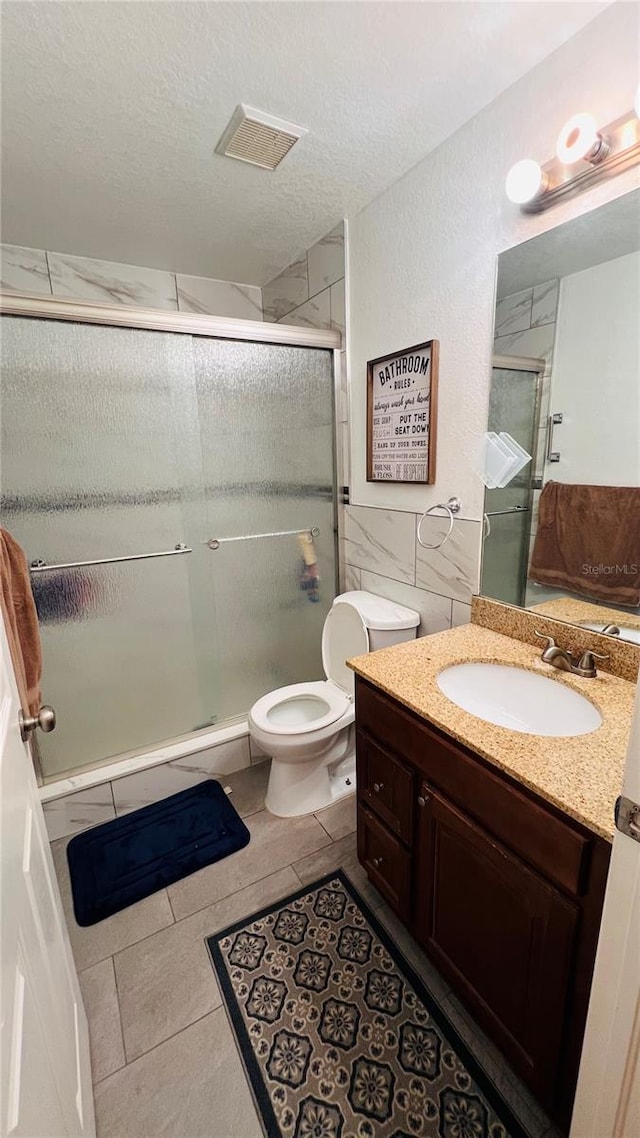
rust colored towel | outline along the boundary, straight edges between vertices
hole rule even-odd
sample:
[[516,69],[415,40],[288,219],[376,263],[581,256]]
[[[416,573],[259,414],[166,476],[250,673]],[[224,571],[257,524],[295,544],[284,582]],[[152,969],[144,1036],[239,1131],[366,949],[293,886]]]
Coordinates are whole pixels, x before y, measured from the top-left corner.
[[42,659],[38,619],[31,588],[29,570],[24,552],[18,544],[5,529],[0,528],[0,599],[23,712],[36,715],[40,707],[41,699],[40,686],[42,667]]
[[538,526],[529,572],[529,578],[540,584],[566,589],[602,601],[636,607],[640,605],[640,488],[568,484],[551,481],[546,484],[540,497]]

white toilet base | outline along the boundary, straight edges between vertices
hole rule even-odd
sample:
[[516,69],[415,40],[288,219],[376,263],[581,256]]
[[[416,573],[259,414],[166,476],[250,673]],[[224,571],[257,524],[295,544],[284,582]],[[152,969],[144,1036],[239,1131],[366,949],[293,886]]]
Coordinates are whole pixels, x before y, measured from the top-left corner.
[[266,808],[273,814],[280,817],[295,817],[307,815],[324,808],[355,792],[356,780],[355,748],[351,747],[341,760],[331,765],[319,765],[317,759],[308,763],[281,762],[277,758],[272,759],[270,774],[265,803]]

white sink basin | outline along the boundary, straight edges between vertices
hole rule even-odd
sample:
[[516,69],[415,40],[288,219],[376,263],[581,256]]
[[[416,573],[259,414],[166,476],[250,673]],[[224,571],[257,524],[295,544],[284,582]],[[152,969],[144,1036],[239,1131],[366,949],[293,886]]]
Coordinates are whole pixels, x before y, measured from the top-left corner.
[[601,622],[581,622],[580,627],[593,631],[601,633],[612,623],[616,625],[619,629],[619,634],[609,634],[617,636],[615,638],[640,645],[640,629],[630,627],[612,621],[606,624]]
[[436,678],[437,686],[453,703],[483,720],[518,732],[544,736],[577,736],[592,732],[602,724],[602,717],[591,701],[572,689],[554,680],[520,668],[490,663],[462,663],[444,669]]

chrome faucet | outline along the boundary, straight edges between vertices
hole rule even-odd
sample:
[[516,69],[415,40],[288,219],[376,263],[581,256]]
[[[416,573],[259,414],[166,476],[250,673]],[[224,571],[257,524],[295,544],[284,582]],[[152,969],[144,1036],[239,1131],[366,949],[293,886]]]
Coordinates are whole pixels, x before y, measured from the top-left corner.
[[553,638],[539,632],[535,630],[535,635],[548,641],[541,655],[542,661],[559,670],[566,671],[584,678],[593,678],[597,677],[596,659],[603,660],[609,659],[608,655],[602,655],[589,650],[585,651],[580,657],[573,656],[571,652],[556,645]]

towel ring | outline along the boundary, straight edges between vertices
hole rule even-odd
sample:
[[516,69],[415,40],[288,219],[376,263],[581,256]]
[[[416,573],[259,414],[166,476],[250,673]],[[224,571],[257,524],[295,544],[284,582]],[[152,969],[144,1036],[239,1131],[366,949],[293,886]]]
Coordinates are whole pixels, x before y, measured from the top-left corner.
[[[449,538],[453,530],[454,522],[454,516],[460,512],[461,506],[460,500],[456,497],[451,497],[446,504],[442,503],[431,506],[423,513],[418,523],[417,530],[417,539],[419,544],[426,549],[436,550],[442,548]],[[431,515],[436,510],[444,510],[449,518],[449,526],[447,532],[439,543],[433,544],[428,544],[423,541],[421,537],[421,526],[425,518]]]

